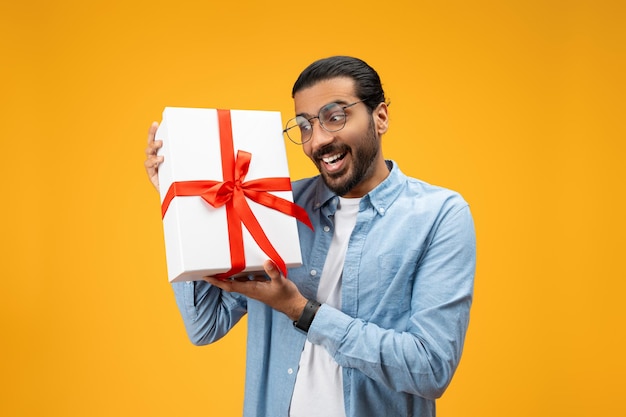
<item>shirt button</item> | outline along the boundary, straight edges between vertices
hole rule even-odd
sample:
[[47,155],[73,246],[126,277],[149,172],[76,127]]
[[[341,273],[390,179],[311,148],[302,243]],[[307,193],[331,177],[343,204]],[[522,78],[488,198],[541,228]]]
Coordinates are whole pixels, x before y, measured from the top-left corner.
[[380,214],[384,214],[385,212],[385,208],[381,207],[382,208],[378,208],[380,209],[378,210]]
[[311,276],[315,276],[317,275],[317,271],[315,270],[311,270],[310,273]]
[[325,231],[323,232],[328,232],[330,231],[330,227],[328,226],[324,226],[323,230]]
[[287,371],[287,372],[289,375],[293,374],[293,369],[291,368],[290,367]]

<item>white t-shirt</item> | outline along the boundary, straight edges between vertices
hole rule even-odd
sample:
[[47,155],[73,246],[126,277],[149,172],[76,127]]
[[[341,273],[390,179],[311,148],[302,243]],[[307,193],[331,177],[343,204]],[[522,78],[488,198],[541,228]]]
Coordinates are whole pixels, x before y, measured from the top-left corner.
[[[307,339],[301,357],[290,409],[290,417],[345,417],[343,389],[342,369],[321,345],[312,345]],[[336,308],[341,308],[341,278],[346,251],[351,234],[356,222],[360,199],[348,199],[340,197],[338,208],[334,216],[334,223],[335,229],[329,251],[323,269],[317,294],[317,301]]]

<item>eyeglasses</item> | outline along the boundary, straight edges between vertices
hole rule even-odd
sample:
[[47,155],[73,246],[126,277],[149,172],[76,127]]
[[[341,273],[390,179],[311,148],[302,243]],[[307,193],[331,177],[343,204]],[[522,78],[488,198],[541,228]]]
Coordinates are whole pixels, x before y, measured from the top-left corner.
[[353,106],[364,101],[365,99],[349,104],[343,105],[335,102],[327,104],[320,109],[318,115],[308,119],[303,116],[298,116],[288,121],[283,132],[292,142],[299,145],[307,142],[311,139],[313,130],[312,123],[313,119],[318,119],[321,127],[328,132],[336,132],[344,128],[346,124],[346,116],[345,109]]

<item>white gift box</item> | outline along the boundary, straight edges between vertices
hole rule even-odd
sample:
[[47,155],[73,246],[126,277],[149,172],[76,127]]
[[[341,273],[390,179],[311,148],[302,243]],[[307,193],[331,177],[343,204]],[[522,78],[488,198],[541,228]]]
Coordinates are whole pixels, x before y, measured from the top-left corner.
[[[215,208],[199,196],[177,195],[169,202],[163,220],[168,276],[170,282],[199,280],[206,276],[221,274],[231,271],[231,246],[225,206]],[[162,205],[172,184],[193,181],[224,181],[222,161],[224,154],[217,109],[210,109],[166,107],[155,139],[164,141],[159,153],[165,157],[159,168],[159,182]],[[253,180],[278,177],[288,180],[289,174],[280,113],[267,111],[229,110],[232,127],[232,152],[245,151],[251,154],[249,169],[242,183]],[[247,203],[272,245],[288,267],[294,267],[302,264],[296,218],[246,198]],[[246,226],[242,224],[243,250],[245,257],[245,267],[237,276],[263,270],[263,263],[271,257],[261,249]],[[273,195],[293,203],[293,196],[289,185],[288,191],[267,191]]]

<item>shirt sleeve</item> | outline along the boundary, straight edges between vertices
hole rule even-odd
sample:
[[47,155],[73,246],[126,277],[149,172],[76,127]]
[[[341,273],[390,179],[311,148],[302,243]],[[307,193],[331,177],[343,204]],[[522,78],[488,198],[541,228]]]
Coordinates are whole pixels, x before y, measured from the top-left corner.
[[238,294],[233,294],[225,292],[204,281],[192,281],[188,282],[181,282],[172,284],[178,308],[180,312],[189,338],[194,345],[204,345],[215,342],[225,335],[247,312],[247,305],[246,298]]
[[426,252],[418,264],[411,290],[411,307],[407,322],[394,329],[387,329],[361,319],[351,317],[337,309],[324,305],[319,309],[308,332],[308,339],[313,343],[323,345],[340,366],[356,370],[394,390],[405,392],[431,399],[440,397],[448,385],[459,363],[469,320],[469,312],[472,300],[475,265],[475,237],[473,221],[468,207],[464,206],[444,218],[438,226]]

